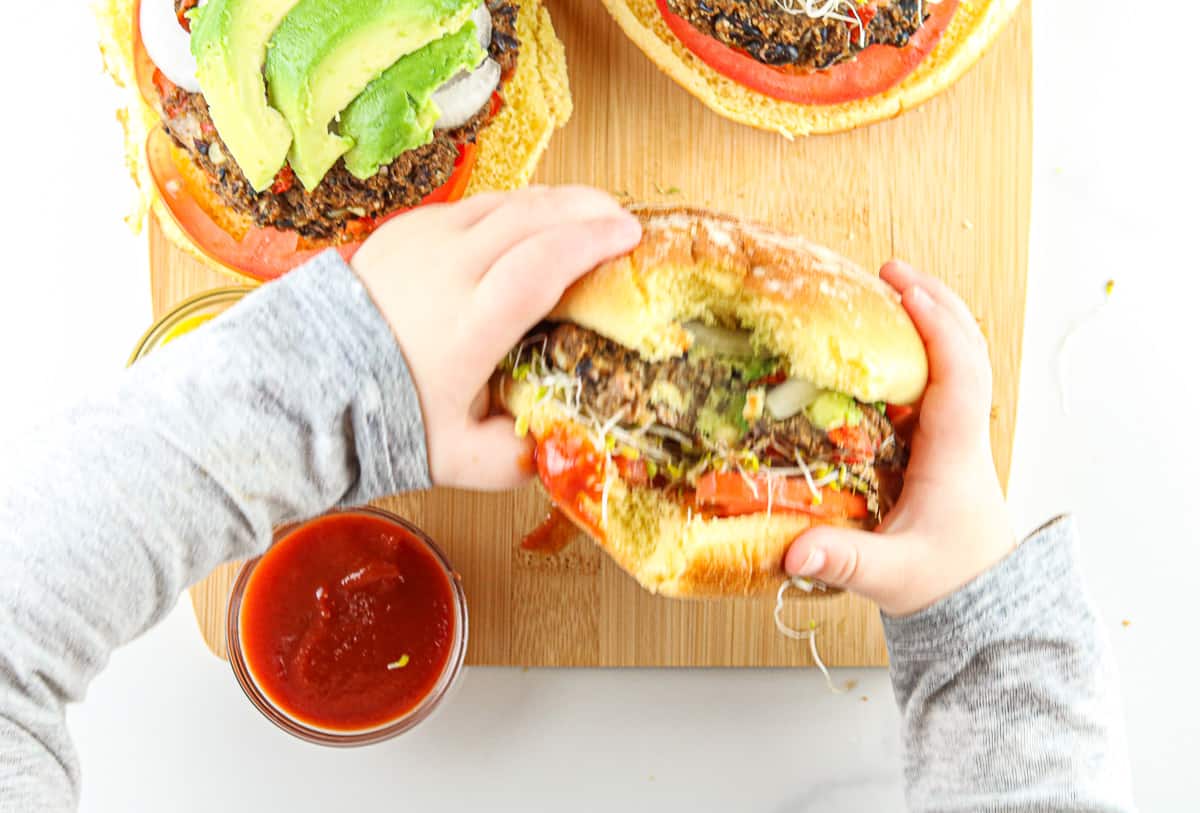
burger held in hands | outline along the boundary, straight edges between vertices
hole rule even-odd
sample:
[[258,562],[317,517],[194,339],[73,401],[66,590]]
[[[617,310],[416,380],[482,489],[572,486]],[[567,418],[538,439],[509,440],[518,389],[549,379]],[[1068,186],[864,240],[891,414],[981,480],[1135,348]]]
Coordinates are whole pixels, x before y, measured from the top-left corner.
[[648,590],[670,596],[741,595],[775,589],[782,578],[781,559],[792,541],[815,522],[873,528],[897,498],[908,455],[903,429],[927,382],[924,345],[895,292],[875,275],[808,241],[724,216],[690,209],[640,208],[644,239],[630,254],[602,264],[570,288],[552,313],[510,353],[494,381],[499,399],[515,417],[517,432],[534,437],[539,478],[555,504]]

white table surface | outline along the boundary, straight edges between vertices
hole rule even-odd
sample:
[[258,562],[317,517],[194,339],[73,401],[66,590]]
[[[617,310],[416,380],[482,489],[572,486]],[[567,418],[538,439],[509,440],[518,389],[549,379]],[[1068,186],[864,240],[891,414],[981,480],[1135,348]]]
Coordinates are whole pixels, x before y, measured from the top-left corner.
[[[1194,422],[1200,399],[1194,353],[1200,345],[1200,267],[1194,247],[1199,231],[1195,43],[1172,35],[1186,27],[1187,14],[1139,15],[1135,24],[1117,0],[1060,0],[1035,4],[1035,189],[1025,355],[1011,496],[1013,523],[1024,532],[1058,511],[1074,511],[1082,528],[1088,579],[1103,612],[1119,660],[1137,796],[1146,811],[1195,809],[1194,755],[1200,754],[1197,637],[1193,617],[1200,558],[1191,467],[1200,449]],[[339,752],[306,745],[275,730],[244,700],[227,666],[202,647],[186,598],[162,625],[118,653],[68,718],[84,764],[84,811],[330,811],[348,798],[361,810],[561,809],[882,810],[902,807],[897,717],[884,670],[845,670],[836,676],[860,684],[850,696],[831,696],[816,673],[784,670],[638,671],[469,669],[452,704],[418,732],[379,747]],[[12,3],[0,56],[5,255],[0,315],[0,438],[46,407],[86,391],[89,383],[118,370],[150,317],[145,244],[122,223],[134,193],[123,168],[114,93],[101,73],[92,19],[81,2]],[[1108,307],[1077,336],[1068,368],[1073,407],[1069,416],[1060,409],[1055,358],[1065,327],[1098,302],[1110,277],[1117,285]],[[1131,37],[1134,25],[1148,27],[1149,37]]]

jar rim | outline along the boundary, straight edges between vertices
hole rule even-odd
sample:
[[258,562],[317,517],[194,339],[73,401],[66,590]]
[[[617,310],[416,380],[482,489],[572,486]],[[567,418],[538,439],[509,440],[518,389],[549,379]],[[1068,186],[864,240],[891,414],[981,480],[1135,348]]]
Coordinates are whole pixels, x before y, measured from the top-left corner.
[[150,353],[158,346],[160,337],[185,318],[206,307],[226,303],[231,306],[249,293],[255,290],[255,286],[228,286],[207,290],[186,298],[173,305],[163,316],[153,322],[136,343],[125,366],[131,365]]

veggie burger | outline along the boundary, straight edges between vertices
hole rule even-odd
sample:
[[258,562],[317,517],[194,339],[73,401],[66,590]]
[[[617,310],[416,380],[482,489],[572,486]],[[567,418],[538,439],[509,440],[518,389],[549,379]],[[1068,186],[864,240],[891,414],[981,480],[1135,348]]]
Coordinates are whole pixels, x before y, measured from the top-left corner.
[[124,117],[133,171],[167,235],[199,258],[256,280],[275,277],[327,246],[337,246],[347,258],[374,228],[393,215],[422,204],[455,200],[476,190],[514,188],[527,182],[554,129],[563,125],[571,111],[563,50],[539,0],[109,0],[101,7],[106,62],[118,81],[138,94]]
[[540,480],[555,504],[649,590],[672,596],[749,594],[777,588],[786,547],[813,522],[872,527],[897,497],[908,453],[904,430],[927,381],[924,345],[894,291],[875,276],[815,244],[728,217],[682,208],[641,208],[644,239],[630,254],[601,265],[570,288],[555,310],[508,355],[494,382],[497,397],[515,417],[518,432],[533,434]]
[[730,119],[790,136],[841,131],[895,116],[952,85],[983,53],[1019,5],[1020,0],[602,0],[622,29],[661,69],[715,111]]

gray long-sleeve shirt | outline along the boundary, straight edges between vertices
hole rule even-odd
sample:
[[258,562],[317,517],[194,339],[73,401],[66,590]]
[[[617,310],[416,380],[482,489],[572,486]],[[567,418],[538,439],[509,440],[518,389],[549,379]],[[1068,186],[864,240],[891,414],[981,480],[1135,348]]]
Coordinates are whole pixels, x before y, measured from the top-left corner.
[[[267,546],[274,525],[400,491],[429,487],[423,424],[413,382],[389,328],[349,268],[331,252],[254,294],[208,326],[163,348],[36,431],[5,442],[0,485],[0,811],[74,810],[80,770],[65,728],[64,705],[79,700],[112,651],[163,618],[185,588],[223,561],[257,555]],[[1005,561],[950,598],[913,617],[885,620],[897,698],[902,709],[909,805],[916,811],[1132,810],[1112,660],[1095,614],[1082,589],[1072,526],[1062,519],[1042,529]]]

